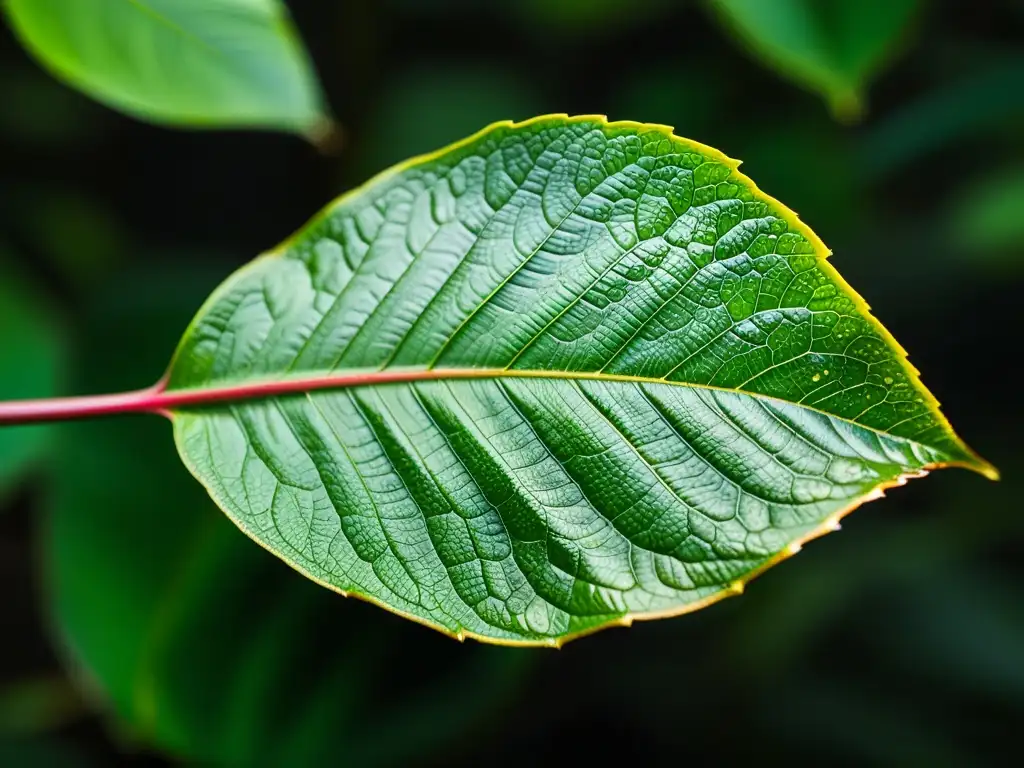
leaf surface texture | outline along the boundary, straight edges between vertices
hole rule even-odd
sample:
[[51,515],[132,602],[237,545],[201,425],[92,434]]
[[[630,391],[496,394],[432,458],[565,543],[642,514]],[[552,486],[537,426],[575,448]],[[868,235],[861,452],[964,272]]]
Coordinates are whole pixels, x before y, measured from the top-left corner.
[[500,642],[554,645],[602,627],[693,610],[731,593],[884,487],[929,467],[956,464],[993,472],[956,437],[898,346],[827,262],[825,246],[788,209],[759,190],[725,155],[656,126],[552,115],[518,124],[499,123],[461,143],[398,166],[332,204],[283,247],[245,267],[216,291],[189,328],[171,366],[169,393],[292,381],[296,392],[175,411],[175,438],[188,467],[244,532],[313,579],[453,634]]

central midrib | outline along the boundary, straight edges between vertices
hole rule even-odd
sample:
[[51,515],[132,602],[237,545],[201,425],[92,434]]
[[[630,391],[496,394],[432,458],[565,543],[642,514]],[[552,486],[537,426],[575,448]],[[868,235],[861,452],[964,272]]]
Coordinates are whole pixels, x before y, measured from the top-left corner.
[[793,405],[876,434],[913,443],[932,451],[943,451],[907,437],[893,434],[811,406],[777,397],[748,391],[689,382],[602,372],[492,368],[431,368],[398,368],[385,370],[369,370],[327,373],[271,379],[255,379],[249,382],[190,388],[167,388],[161,384],[153,394],[152,410],[172,411],[242,401],[337,389],[435,381],[505,379],[511,378],[565,380],[582,380],[685,387],[735,395],[741,395]]
[[[780,398],[710,385],[622,374],[610,374],[598,371],[579,371],[491,368],[395,368],[325,373],[285,377],[274,379],[267,378],[235,383],[222,383],[199,387],[172,387],[165,385],[158,386],[157,397],[162,408],[173,409],[333,389],[446,380],[480,380],[506,378],[520,378],[566,380],[583,380],[691,387],[733,394],[743,394],[783,402],[790,402]],[[817,411],[833,418],[843,418],[823,411]]]

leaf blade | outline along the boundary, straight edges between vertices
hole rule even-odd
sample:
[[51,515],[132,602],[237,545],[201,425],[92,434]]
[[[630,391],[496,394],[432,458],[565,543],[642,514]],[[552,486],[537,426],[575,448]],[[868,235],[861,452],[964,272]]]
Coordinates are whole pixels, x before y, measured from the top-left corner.
[[[186,333],[168,375],[169,394],[285,382],[274,398],[175,410],[176,440],[187,465],[243,530],[311,578],[461,637],[548,645],[641,615],[685,612],[728,593],[862,501],[928,467],[956,464],[992,471],[955,436],[898,345],[826,261],[827,248],[792,212],[762,192],[718,151],[674,136],[666,127],[549,115],[520,124],[499,123],[452,147],[402,164],[334,203],[291,241],[242,270],[215,292]],[[738,521],[748,506],[771,519],[766,536]],[[640,579],[627,551],[665,559]],[[793,444],[787,462],[825,461],[805,477],[778,460]],[[637,515],[663,526],[660,538],[625,525]],[[774,483],[800,491],[788,501],[772,497]],[[840,465],[860,482],[826,475]],[[711,462],[720,453],[728,472]]]

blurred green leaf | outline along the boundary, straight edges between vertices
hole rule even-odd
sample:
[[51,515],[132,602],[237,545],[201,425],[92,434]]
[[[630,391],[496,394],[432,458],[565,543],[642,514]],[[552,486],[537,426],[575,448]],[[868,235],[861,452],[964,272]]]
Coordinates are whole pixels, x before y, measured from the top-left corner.
[[952,205],[948,218],[950,234],[956,244],[973,257],[972,262],[977,261],[1017,266],[1024,265],[1024,168],[1017,167],[993,172],[960,190]]
[[707,0],[725,24],[748,50],[782,75],[822,95],[827,99],[834,114],[841,119],[855,119],[863,112],[865,92],[869,79],[877,72],[901,41],[919,4],[918,0],[728,0]]
[[[58,393],[63,346],[63,340],[58,330],[59,324],[53,316],[40,290],[15,268],[4,252],[0,249],[0,400],[52,397]],[[49,427],[15,427],[0,431],[0,502],[21,473],[42,455],[51,435]]]
[[8,0],[4,6],[12,27],[28,50],[53,74],[107,105],[142,119],[176,126],[273,128],[299,132],[317,140],[329,126],[316,78],[284,5],[276,0],[134,0],[125,3],[106,0]]
[[[51,514],[44,530],[44,553],[56,622],[70,658],[142,743],[203,763],[301,765],[334,762],[373,764],[399,761],[466,737],[509,695],[531,659],[529,652],[452,644],[449,640],[322,589],[275,561],[241,535],[178,463],[166,423],[153,419],[128,419],[63,426]],[[213,275],[182,270],[124,276],[99,296],[85,328],[88,369],[82,371],[77,387],[85,392],[155,378]],[[158,536],[151,535],[170,518],[175,524]]]
[[969,137],[1005,127],[1010,119],[1024,116],[1024,56],[1006,56],[982,70],[970,73],[953,82],[944,81],[917,99],[909,100],[873,125],[863,138],[857,164],[863,179],[872,182],[888,177],[904,169],[914,161],[946,147],[956,150],[956,145]]

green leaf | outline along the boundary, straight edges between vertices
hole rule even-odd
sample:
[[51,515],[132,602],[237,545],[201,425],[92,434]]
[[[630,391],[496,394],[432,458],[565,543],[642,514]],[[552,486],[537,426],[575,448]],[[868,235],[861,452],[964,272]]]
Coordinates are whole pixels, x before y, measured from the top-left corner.
[[174,126],[288,129],[317,139],[329,126],[315,75],[283,4],[276,0],[5,0],[9,21],[26,48],[54,75],[105,104],[140,119]]
[[[253,547],[216,508],[180,465],[164,425],[154,418],[61,425],[51,512],[41,532],[48,595],[67,657],[115,716],[118,728],[132,740],[205,765],[324,765],[344,758],[345,764],[396,764],[470,736],[514,690],[534,656],[524,652],[481,647],[466,654],[441,637],[420,637],[419,629],[367,606],[363,611],[338,611],[337,599]],[[121,275],[99,294],[82,325],[84,361],[77,385],[91,392],[148,374],[173,343],[210,275],[176,268]],[[146,289],[155,282],[165,289],[156,297]],[[417,653],[406,651],[416,641]]]
[[864,92],[869,80],[885,62],[901,39],[919,4],[918,0],[835,0],[829,3],[818,0],[707,0],[725,24],[750,52],[782,75],[824,96],[837,116],[843,119],[856,118],[863,111]]
[[[7,261],[5,255],[0,250],[0,400],[52,396],[57,394],[63,346],[58,327],[39,290]],[[50,430],[46,428],[15,427],[0,430],[0,502],[23,472],[42,456],[50,438]]]
[[900,348],[828,263],[824,245],[789,209],[767,196],[718,151],[675,136],[663,126],[549,115],[519,124],[501,123],[444,150],[398,166],[332,204],[291,240],[238,272],[214,293],[185,334],[165,382],[179,451],[193,473],[244,532],[313,580],[454,635],[498,642],[554,645],[604,627],[691,611],[738,591],[757,573],[787,557],[859,504],[929,468],[957,464],[996,474],[956,437]]

